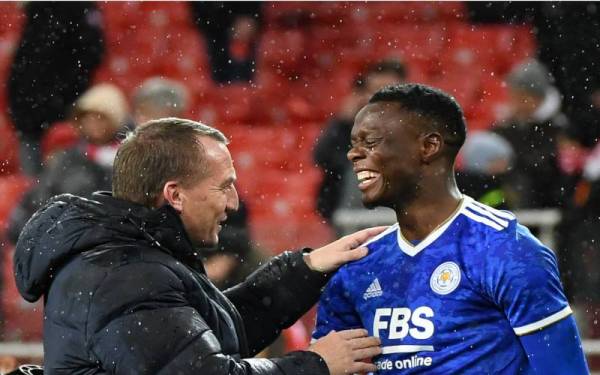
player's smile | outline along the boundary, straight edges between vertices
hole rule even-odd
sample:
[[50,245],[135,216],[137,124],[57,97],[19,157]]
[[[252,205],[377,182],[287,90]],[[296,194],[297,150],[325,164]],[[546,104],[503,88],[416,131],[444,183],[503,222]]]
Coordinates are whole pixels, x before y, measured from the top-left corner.
[[358,180],[358,188],[363,192],[376,183],[381,178],[381,174],[375,171],[371,170],[357,170],[356,173]]

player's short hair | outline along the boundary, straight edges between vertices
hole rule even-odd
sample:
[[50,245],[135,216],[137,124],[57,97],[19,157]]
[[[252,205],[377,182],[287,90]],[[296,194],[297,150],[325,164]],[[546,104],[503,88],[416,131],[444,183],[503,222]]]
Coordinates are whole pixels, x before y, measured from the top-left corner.
[[140,126],[126,136],[116,155],[113,167],[112,189],[114,197],[145,205],[149,207],[153,207],[158,197],[162,192],[164,184],[170,180],[177,180],[184,186],[194,183],[206,175],[207,165],[203,158],[204,152],[202,145],[198,140],[198,136],[207,136],[225,144],[229,142],[222,132],[205,124],[189,120],[176,118],[164,118],[150,121]]
[[381,89],[370,98],[369,103],[388,102],[392,102],[399,103],[402,108],[410,112],[416,113],[431,121],[430,125],[444,137],[444,143],[449,146],[448,149],[455,155],[464,143],[466,136],[466,121],[462,110],[460,106],[453,97],[436,88],[421,84],[400,84],[385,87]]
[[405,81],[407,77],[407,69],[405,65],[401,60],[392,59],[389,59],[368,65],[366,69],[361,73],[355,77],[354,85],[356,89],[361,89],[365,87],[370,75],[375,74],[385,74],[389,73],[394,74],[398,77],[398,81]]

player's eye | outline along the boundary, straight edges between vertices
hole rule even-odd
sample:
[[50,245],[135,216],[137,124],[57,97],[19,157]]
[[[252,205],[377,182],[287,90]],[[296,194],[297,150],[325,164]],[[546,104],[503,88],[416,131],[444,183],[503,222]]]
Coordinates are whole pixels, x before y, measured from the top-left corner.
[[364,146],[368,149],[372,151],[381,141],[381,138],[375,138],[371,139],[366,139],[364,142]]

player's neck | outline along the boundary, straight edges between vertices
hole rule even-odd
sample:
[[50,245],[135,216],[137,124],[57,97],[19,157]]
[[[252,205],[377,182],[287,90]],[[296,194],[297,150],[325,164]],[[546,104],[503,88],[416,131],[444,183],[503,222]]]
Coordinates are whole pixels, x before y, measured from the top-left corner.
[[424,188],[421,193],[401,208],[396,209],[396,214],[403,236],[409,241],[418,241],[422,240],[439,227],[443,225],[450,217],[454,215],[462,200],[462,195],[452,180],[449,185],[444,186],[444,189]]

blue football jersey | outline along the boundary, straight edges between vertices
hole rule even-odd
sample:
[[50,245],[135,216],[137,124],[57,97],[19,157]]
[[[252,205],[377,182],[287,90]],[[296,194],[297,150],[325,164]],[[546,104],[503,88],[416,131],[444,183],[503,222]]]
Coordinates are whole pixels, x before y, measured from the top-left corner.
[[332,331],[363,327],[382,340],[383,354],[374,359],[379,374],[526,374],[532,371],[518,337],[536,331],[567,317],[571,311],[561,286],[556,257],[507,211],[496,210],[465,196],[457,210],[448,220],[416,245],[403,238],[398,223],[367,243],[369,254],[361,260],[342,266],[328,283],[319,303],[314,340]]

